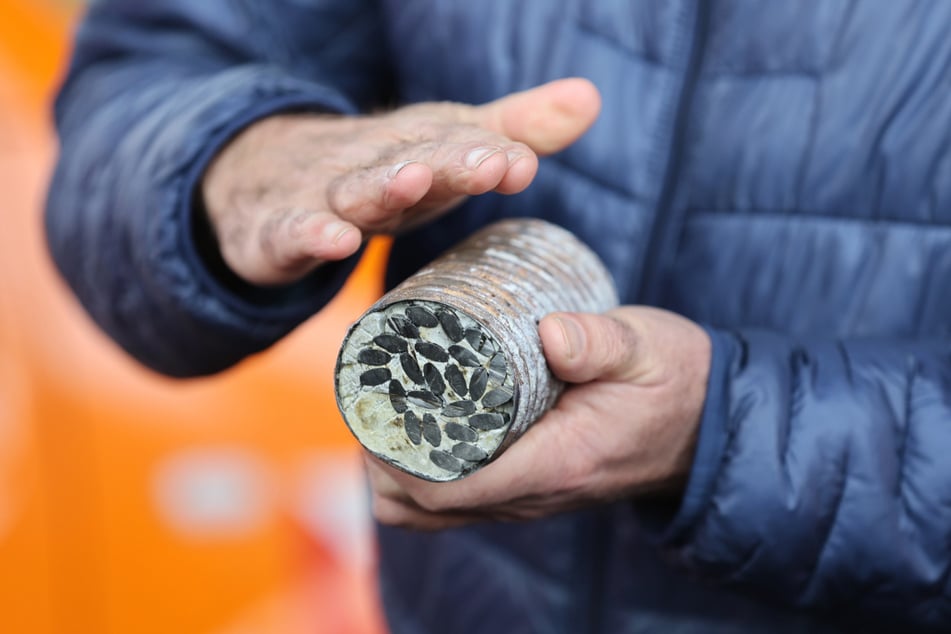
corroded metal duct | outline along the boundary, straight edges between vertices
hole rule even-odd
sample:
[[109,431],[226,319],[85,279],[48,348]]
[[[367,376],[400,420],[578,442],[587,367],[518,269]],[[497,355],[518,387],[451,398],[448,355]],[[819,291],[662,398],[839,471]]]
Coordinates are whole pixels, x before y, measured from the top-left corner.
[[612,279],[596,255],[568,231],[538,219],[512,219],[490,225],[438,258],[380,299],[349,329],[338,356],[335,377],[337,403],[349,428],[365,448],[389,464],[427,480],[446,481],[459,478],[489,463],[553,405],[565,386],[548,371],[536,326],[542,317],[556,311],[605,312],[619,303]]

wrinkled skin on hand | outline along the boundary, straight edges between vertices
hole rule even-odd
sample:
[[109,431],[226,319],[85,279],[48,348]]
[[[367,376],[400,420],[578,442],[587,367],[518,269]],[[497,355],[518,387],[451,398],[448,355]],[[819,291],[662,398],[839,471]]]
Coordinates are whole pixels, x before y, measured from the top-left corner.
[[[566,148],[590,127],[601,108],[597,89],[584,79],[564,79],[479,106],[450,103],[424,103],[373,116],[353,117],[307,114],[273,116],[253,124],[225,146],[207,170],[201,187],[205,206],[224,261],[237,275],[256,285],[293,283],[324,262],[348,258],[372,234],[394,234],[448,212],[466,197],[492,191],[510,195],[524,190],[536,175],[538,157]],[[570,384],[556,406],[494,462],[465,479],[436,484],[411,477],[367,456],[375,516],[384,523],[423,529],[438,529],[476,521],[528,519],[647,492],[680,488],[689,470],[704,401],[710,362],[710,341],[700,326],[669,312],[642,307],[623,307],[606,315],[556,314],[544,318],[538,329],[552,371]]]
[[447,212],[468,196],[494,191],[511,195],[529,186],[537,171],[537,156],[560,151],[581,136],[595,120],[600,109],[600,94],[588,80],[566,78],[477,107],[454,103],[423,103],[372,116],[354,117],[307,114],[276,115],[253,124],[225,146],[207,170],[202,185],[204,204],[225,263],[239,276],[256,285],[292,283],[323,262],[344,259],[358,250],[363,240],[372,234],[393,234]]
[[556,405],[495,461],[465,479],[444,483],[431,483],[398,471],[370,456],[366,458],[372,489],[374,515],[385,524],[433,530],[479,521],[530,519],[644,493],[676,492],[684,483],[690,468],[709,375],[711,347],[707,333],[693,322],[661,309],[627,306],[602,315],[556,313],[542,320],[539,329],[548,363],[555,374],[570,384]]

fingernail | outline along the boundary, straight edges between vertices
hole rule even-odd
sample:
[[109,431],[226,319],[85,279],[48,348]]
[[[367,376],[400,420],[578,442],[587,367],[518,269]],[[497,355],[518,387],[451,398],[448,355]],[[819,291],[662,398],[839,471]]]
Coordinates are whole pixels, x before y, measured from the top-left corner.
[[569,360],[575,357],[582,351],[584,345],[584,335],[579,325],[572,319],[560,316],[556,318],[562,331],[562,334],[567,348],[566,355]]
[[387,179],[391,179],[395,178],[400,171],[408,165],[417,161],[411,160],[407,160],[401,162],[394,165],[387,171],[386,175]]
[[506,154],[508,161],[510,166],[520,159],[526,155],[523,152],[514,150],[509,150]]
[[354,228],[346,223],[334,221],[328,224],[323,230],[322,234],[324,238],[330,241],[331,245],[335,245]]
[[468,169],[476,169],[487,159],[500,151],[500,148],[494,147],[481,147],[473,150],[468,153],[465,158],[465,164]]

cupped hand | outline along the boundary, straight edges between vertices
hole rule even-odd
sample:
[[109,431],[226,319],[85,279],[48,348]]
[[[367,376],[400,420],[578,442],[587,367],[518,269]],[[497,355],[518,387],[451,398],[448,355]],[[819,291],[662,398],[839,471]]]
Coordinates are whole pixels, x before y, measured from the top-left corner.
[[368,234],[395,233],[439,216],[468,196],[494,191],[506,194],[518,193],[530,184],[537,170],[537,156],[560,151],[589,129],[600,109],[599,91],[587,80],[575,78],[556,81],[479,106],[450,103],[422,103],[379,115],[356,117],[304,114],[275,115],[253,124],[225,146],[207,169],[201,186],[204,204],[224,261],[237,275],[254,284],[270,285],[293,282],[323,262],[343,259],[355,253]]
[[370,456],[366,458],[375,515],[382,523],[422,529],[439,529],[482,520],[516,520],[536,518],[593,504],[658,491],[676,492],[683,486],[691,466],[710,366],[711,344],[705,330],[683,317],[659,309],[625,306],[603,315],[554,313],[540,322],[539,330],[548,363],[554,373],[570,384],[555,406],[495,461],[464,479],[446,483],[427,482],[394,469]]

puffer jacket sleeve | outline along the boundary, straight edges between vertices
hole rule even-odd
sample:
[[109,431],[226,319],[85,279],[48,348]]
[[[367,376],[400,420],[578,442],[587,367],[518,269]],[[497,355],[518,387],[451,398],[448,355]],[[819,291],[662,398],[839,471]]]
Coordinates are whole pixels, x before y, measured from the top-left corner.
[[323,267],[298,284],[265,291],[215,273],[214,254],[209,254],[196,194],[202,173],[217,151],[242,128],[270,114],[292,111],[355,113],[386,98],[387,77],[379,19],[371,0],[336,0],[252,2],[245,0],[101,0],[93,4],[78,31],[73,61],[55,106],[61,149],[47,202],[46,224],[49,246],[58,267],[94,320],[129,353],[153,369],[176,377],[216,372],[273,343],[325,304],[340,287],[357,259]]
[[947,627],[951,622],[951,349],[950,341],[798,340],[768,332],[710,330],[714,343],[714,361],[693,473],[678,513],[660,537],[679,561],[704,576],[742,586],[792,604],[839,611],[855,609],[853,616]]

